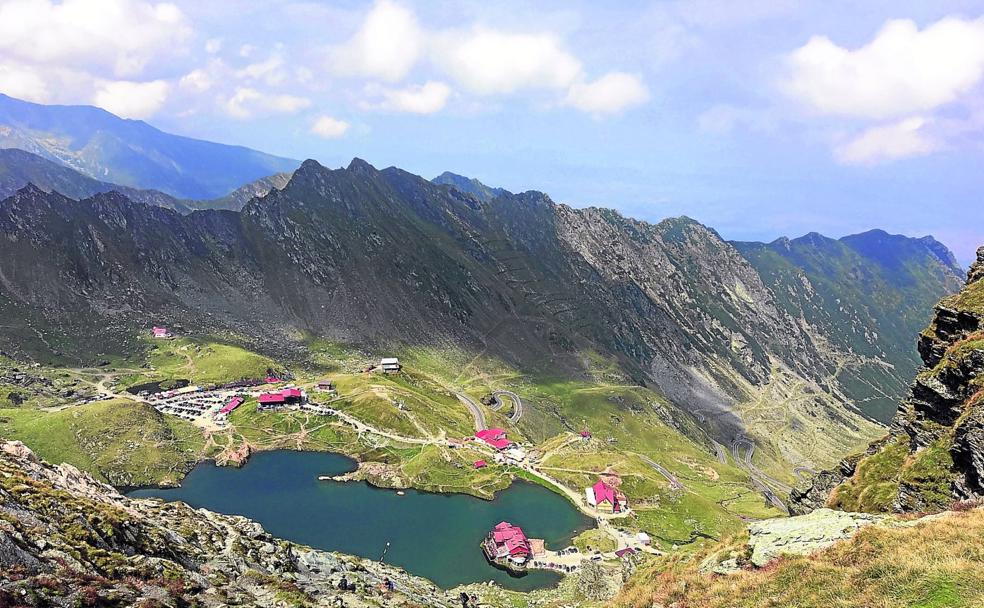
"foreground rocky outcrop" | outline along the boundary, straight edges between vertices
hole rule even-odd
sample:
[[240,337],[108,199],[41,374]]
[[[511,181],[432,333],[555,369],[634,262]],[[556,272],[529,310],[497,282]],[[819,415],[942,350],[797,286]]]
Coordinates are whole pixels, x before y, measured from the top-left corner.
[[638,570],[613,602],[613,606],[639,608],[752,608],[777,607],[820,608],[893,608],[901,606],[984,606],[984,556],[979,548],[984,529],[984,509],[970,507],[966,511],[938,514],[919,518],[819,510],[805,516],[768,520],[754,524],[748,536],[724,542],[699,562],[683,554]]
[[311,549],[272,537],[260,525],[245,518],[226,516],[176,503],[129,499],[70,465],[52,465],[42,462],[20,442],[0,443],[0,606],[215,606],[238,605],[273,606],[449,606],[455,599],[429,582],[382,563]]
[[960,293],[943,299],[936,308],[933,323],[919,336],[918,349],[925,367],[918,373],[908,397],[900,405],[889,436],[872,445],[864,455],[845,460],[838,468],[818,475],[810,488],[793,492],[794,511],[803,512],[824,505],[851,510],[911,512],[940,511],[958,500],[972,500],[984,497],[984,250],[983,246],[978,252],[978,261],[970,268],[966,285]]

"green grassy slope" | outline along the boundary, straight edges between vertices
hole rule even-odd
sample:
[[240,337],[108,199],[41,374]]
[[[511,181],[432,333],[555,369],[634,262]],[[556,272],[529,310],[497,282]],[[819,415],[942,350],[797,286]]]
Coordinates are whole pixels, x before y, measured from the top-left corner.
[[43,458],[52,462],[67,462],[92,473],[101,479],[120,486],[131,486],[149,484],[176,484],[203,457],[204,439],[200,430],[177,418],[162,415],[148,405],[121,399],[114,399],[51,412],[32,408],[0,408],[0,437],[22,440]]

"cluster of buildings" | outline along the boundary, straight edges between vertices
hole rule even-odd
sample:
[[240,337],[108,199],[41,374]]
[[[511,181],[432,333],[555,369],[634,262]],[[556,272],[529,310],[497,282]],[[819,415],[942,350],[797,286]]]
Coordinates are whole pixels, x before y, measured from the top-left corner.
[[493,428],[491,429],[484,429],[475,433],[475,439],[481,441],[496,450],[496,461],[502,463],[514,464],[518,465],[526,459],[526,453],[524,449],[513,441],[508,439],[505,430],[500,428]]
[[534,545],[539,546],[542,552],[543,542],[536,539],[529,539],[521,528],[503,520],[489,532],[482,544],[483,551],[486,557],[491,563],[513,569],[526,569],[529,560],[534,556]]
[[616,514],[624,512],[628,510],[628,503],[625,495],[617,488],[617,478],[613,477],[601,478],[592,486],[585,489],[585,497],[588,504],[596,508],[598,511]]

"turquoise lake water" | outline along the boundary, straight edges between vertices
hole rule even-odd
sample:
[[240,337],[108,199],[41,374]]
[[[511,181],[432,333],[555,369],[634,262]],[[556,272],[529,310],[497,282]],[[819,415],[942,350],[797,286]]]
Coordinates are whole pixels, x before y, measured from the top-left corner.
[[254,454],[244,468],[218,467],[211,462],[200,464],[184,480],[180,489],[138,489],[127,494],[132,497],[159,497],[169,501],[178,500],[225,514],[242,515],[259,522],[273,535],[324,550],[344,552],[397,565],[446,589],[459,584],[492,580],[509,589],[524,591],[553,586],[561,579],[558,573],[534,570],[519,578],[488,564],[478,545],[492,526],[504,520],[520,525],[530,537],[546,539],[548,549],[568,547],[572,537],[594,524],[564,498],[538,485],[519,480],[490,502],[459,494],[434,494],[409,490],[401,497],[395,491],[374,488],[363,482],[341,483],[317,480],[319,475],[337,475],[354,469],[354,463],[342,455],[311,452],[277,451]]

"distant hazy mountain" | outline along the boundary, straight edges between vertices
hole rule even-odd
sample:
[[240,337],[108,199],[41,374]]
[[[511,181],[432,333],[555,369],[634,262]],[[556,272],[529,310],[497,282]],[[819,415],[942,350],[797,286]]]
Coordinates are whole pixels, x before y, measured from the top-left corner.
[[474,178],[470,178],[447,171],[431,180],[435,184],[447,185],[451,186],[460,191],[471,195],[483,202],[488,202],[500,196],[512,194],[505,189],[489,187],[480,181]]
[[225,196],[207,201],[194,201],[193,206],[198,209],[220,209],[240,211],[251,199],[264,196],[273,190],[282,190],[291,179],[293,172],[281,172],[264,177],[248,183],[238,188]]
[[874,230],[836,240],[813,232],[797,239],[782,238],[770,243],[733,243],[755,268],[778,303],[810,331],[821,335],[839,350],[857,355],[844,363],[838,373],[840,382],[866,412],[886,422],[894,415],[898,400],[920,364],[915,338],[931,317],[934,304],[942,294],[956,293],[962,285],[964,272],[948,249],[932,237],[914,238]]
[[99,193],[118,191],[134,201],[172,209],[182,213],[189,213],[197,209],[223,209],[239,211],[251,198],[263,196],[275,189],[282,189],[290,179],[291,173],[279,173],[261,178],[240,187],[223,197],[207,200],[195,200],[179,199],[156,190],[144,190],[96,180],[68,167],[18,148],[0,149],[0,200],[9,197],[28,184],[32,184],[46,192],[56,192],[77,200],[90,197]]
[[76,200],[90,197],[96,194],[113,191],[121,192],[134,201],[173,209],[182,213],[190,212],[193,208],[186,202],[156,190],[143,190],[96,180],[70,168],[42,157],[19,149],[0,149],[0,199],[7,198],[30,183],[47,192],[56,192]]
[[159,190],[178,198],[193,199],[212,199],[223,197],[244,184],[276,173],[294,170],[299,163],[246,148],[215,143],[165,133],[141,121],[122,119],[101,109],[89,106],[47,106],[22,101],[0,94],[0,148],[19,148],[61,163],[95,179],[136,188]]

